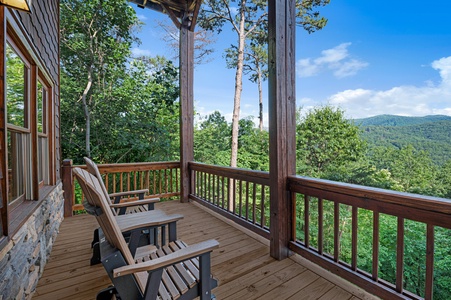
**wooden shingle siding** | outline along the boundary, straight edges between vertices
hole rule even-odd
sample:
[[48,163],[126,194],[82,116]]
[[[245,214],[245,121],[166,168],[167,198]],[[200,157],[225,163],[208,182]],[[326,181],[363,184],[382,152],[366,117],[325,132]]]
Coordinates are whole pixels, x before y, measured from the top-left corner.
[[60,152],[60,120],[59,105],[60,101],[59,80],[59,0],[41,0],[32,2],[32,14],[17,12],[18,18],[22,24],[32,45],[34,46],[43,69],[48,73],[51,78],[53,85],[54,121],[53,125],[54,135],[54,145],[53,149],[55,158],[54,172],[57,180],[61,179],[60,172],[61,157]]

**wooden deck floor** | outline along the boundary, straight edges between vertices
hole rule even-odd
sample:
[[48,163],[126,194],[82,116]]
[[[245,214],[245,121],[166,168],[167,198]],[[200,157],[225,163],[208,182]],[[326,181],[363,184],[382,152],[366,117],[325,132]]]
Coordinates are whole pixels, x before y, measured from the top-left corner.
[[[276,261],[270,257],[268,243],[263,240],[239,230],[236,225],[232,226],[230,222],[216,217],[195,204],[182,204],[177,201],[158,203],[157,208],[164,210],[168,213],[181,213],[186,217],[177,224],[178,237],[189,244],[204,240],[213,238],[219,241],[221,247],[212,253],[212,272],[219,282],[219,286],[212,291],[218,299],[351,299],[371,299],[371,296],[330,274],[321,269],[311,270],[299,262],[299,258],[288,259],[281,261]],[[81,215],[65,219],[62,225],[48,262],[33,298],[34,300],[49,299],[95,299],[96,293],[111,284],[109,279],[104,270],[102,265],[90,266],[89,261],[91,254],[90,244],[93,231],[97,226],[94,216]]]

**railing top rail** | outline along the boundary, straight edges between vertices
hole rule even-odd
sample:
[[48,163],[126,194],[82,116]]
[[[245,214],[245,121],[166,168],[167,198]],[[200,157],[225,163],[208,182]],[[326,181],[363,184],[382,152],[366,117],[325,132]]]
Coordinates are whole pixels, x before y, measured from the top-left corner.
[[380,188],[369,187],[358,185],[338,182],[301,176],[288,176],[288,187],[290,191],[298,192],[302,193],[302,189],[308,188],[312,189],[319,190],[351,196],[366,200],[370,200],[382,203],[388,203],[433,212],[451,214],[451,199],[440,198],[436,197],[415,194],[382,189]]
[[233,179],[246,180],[244,181],[254,182],[266,185],[269,185],[269,172],[251,170],[239,168],[222,166],[216,166],[202,163],[194,162],[190,162],[189,166],[191,170],[199,171],[209,173],[216,175],[228,177]]
[[[154,170],[163,169],[167,169],[180,168],[180,162],[176,161],[170,162],[149,162],[129,163],[107,164],[98,164],[98,166],[100,173],[113,173],[120,172],[141,171]],[[73,167],[87,168],[85,165],[74,165]]]

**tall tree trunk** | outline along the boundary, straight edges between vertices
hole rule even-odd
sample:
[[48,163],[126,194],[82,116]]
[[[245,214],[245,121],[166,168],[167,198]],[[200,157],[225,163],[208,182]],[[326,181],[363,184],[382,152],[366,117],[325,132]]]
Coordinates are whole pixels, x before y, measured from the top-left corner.
[[263,130],[263,104],[262,85],[262,78],[260,65],[258,63],[257,68],[257,78],[259,97],[259,129],[261,133]]
[[[240,109],[240,105],[242,89],[242,81],[244,61],[245,34],[245,18],[244,9],[241,9],[240,15],[241,13],[239,32],[237,32],[238,36],[238,51],[237,66],[235,80],[235,84],[234,105],[232,123],[232,130],[231,153],[231,158],[230,167],[237,167],[238,140],[239,123]],[[245,3],[243,0],[242,7],[244,7]]]
[[[239,29],[237,33],[238,35],[238,49],[237,66],[235,80],[234,107],[233,111],[232,124],[231,158],[230,167],[237,167],[238,143],[239,119],[240,111],[240,105],[242,89],[242,79],[244,64],[245,31],[245,16],[243,6],[244,8],[245,1],[242,0],[242,8],[240,12],[241,17],[240,20]],[[233,188],[233,180],[231,180],[229,184],[229,211],[232,211],[234,206],[233,204],[234,198],[233,196],[236,191]]]
[[90,66],[88,70],[88,81],[84,90],[81,98],[82,100],[84,112],[86,120],[85,142],[85,149],[86,155],[87,157],[91,157],[90,141],[90,114],[89,107],[87,101],[87,96],[91,88],[92,84],[92,66]]

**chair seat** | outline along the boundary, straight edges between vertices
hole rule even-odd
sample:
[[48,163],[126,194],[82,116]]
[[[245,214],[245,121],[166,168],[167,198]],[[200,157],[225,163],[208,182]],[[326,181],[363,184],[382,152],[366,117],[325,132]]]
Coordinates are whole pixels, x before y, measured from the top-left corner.
[[[195,286],[200,280],[199,260],[197,257],[171,266],[164,269],[161,282],[159,288],[158,295],[159,299],[177,299],[189,289]],[[187,247],[187,244],[180,240],[171,242],[160,249],[152,250],[145,256],[141,256],[135,260],[138,263],[147,261],[161,257]],[[144,285],[147,281],[147,274],[141,272],[141,276],[138,277]],[[217,280],[211,279],[213,285],[212,288],[217,286]]]

